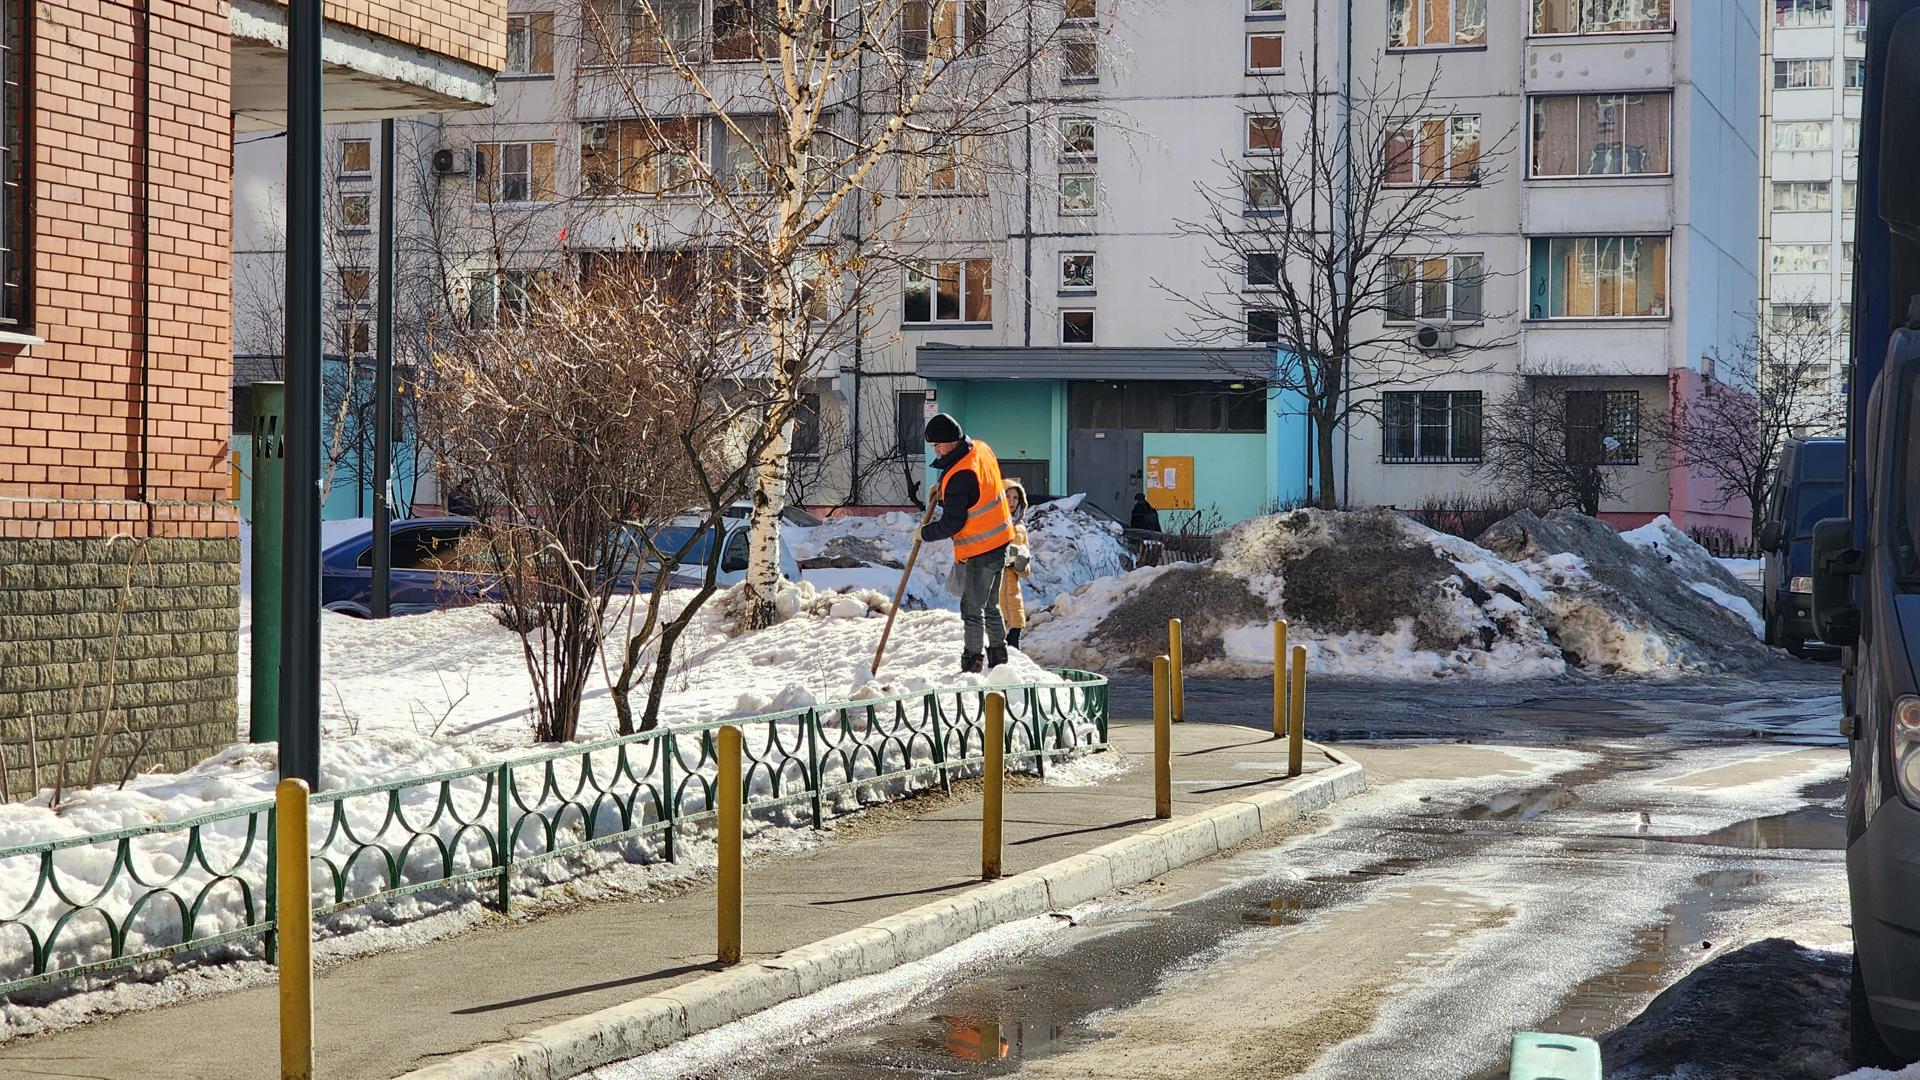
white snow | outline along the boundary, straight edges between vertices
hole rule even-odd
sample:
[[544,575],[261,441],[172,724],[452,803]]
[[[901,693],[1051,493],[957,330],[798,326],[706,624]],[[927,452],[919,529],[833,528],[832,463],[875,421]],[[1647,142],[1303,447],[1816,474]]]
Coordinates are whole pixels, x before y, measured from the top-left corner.
[[1765,621],[1745,597],[1737,596],[1709,583],[1696,581],[1688,583],[1692,590],[1722,606],[1747,623],[1757,638],[1765,639]]
[[[1026,522],[1033,552],[1033,574],[1021,582],[1029,604],[1043,606],[1093,580],[1122,573],[1133,564],[1116,525],[1078,510],[1082,495],[1045,504],[1031,511]],[[833,568],[803,570],[802,580],[823,588],[858,587],[879,589],[891,597],[912,545],[912,533],[921,518],[899,511],[876,516],[843,516],[811,529],[787,529],[796,560],[819,557],[835,539],[865,542],[894,565],[843,569]],[[950,542],[923,543],[909,582],[907,597],[921,607],[957,610],[957,598],[945,588],[946,577],[954,565]]]

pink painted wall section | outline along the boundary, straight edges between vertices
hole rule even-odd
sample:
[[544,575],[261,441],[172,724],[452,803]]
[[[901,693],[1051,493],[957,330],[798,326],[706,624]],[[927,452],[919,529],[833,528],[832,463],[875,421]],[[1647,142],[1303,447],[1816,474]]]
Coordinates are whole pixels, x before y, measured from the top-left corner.
[[[1751,539],[1748,500],[1740,497],[1722,503],[1720,492],[1712,479],[1695,471],[1681,454],[1681,461],[1670,463],[1668,472],[1669,518],[1682,530],[1700,527],[1711,527],[1729,531],[1737,542],[1745,542]],[[1670,406],[1679,407],[1698,398],[1702,389],[1702,375],[1693,370],[1676,370],[1669,373]],[[1618,528],[1633,528],[1651,519],[1648,515],[1602,515]],[[1613,521],[1615,517],[1637,519],[1631,525]]]

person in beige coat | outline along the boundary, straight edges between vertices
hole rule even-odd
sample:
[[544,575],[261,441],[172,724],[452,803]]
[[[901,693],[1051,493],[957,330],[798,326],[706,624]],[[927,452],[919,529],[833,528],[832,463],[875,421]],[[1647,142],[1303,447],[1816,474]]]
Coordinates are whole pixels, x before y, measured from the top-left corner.
[[1016,479],[1005,479],[1003,483],[1003,494],[1012,517],[1012,529],[1006,569],[1002,576],[999,603],[1006,630],[1006,642],[1009,647],[1018,648],[1026,620],[1020,580],[1029,576],[1032,572],[1029,536],[1024,520],[1028,505],[1027,495],[1022,484]]

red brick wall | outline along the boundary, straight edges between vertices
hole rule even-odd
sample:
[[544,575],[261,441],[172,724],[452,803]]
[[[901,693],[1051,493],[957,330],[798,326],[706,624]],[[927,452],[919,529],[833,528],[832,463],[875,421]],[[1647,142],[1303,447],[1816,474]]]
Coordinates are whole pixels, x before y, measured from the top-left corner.
[[[228,493],[232,129],[230,36],[226,0],[152,0],[150,51],[142,45],[140,8],[113,0],[28,0],[34,14],[31,150],[32,331],[44,345],[0,345],[0,537],[236,536],[237,524]],[[154,60],[144,85],[140,74],[148,51]]]

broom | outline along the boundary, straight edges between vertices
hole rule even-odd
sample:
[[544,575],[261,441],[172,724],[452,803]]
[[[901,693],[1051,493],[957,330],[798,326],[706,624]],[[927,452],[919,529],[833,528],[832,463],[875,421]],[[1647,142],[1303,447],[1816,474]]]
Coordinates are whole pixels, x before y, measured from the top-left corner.
[[[871,670],[875,678],[884,654],[897,613],[903,600],[908,581],[923,542],[916,529],[915,541],[912,546],[887,616],[887,620],[874,657]],[[920,529],[924,529],[931,521],[939,505],[938,500],[930,497],[928,506],[920,524]]]

